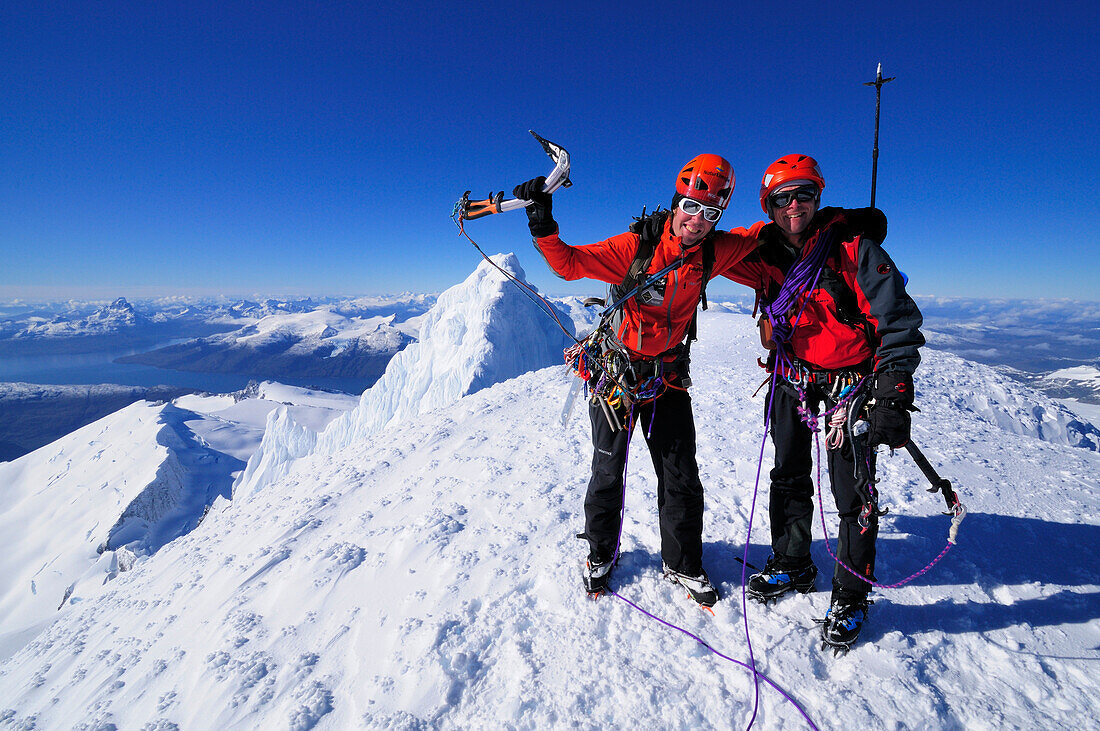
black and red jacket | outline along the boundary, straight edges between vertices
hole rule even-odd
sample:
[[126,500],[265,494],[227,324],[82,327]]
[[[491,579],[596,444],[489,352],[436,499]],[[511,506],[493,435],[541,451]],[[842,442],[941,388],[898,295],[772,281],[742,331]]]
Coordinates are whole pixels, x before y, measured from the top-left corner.
[[[623,316],[616,333],[621,344],[636,358],[673,357],[668,353],[683,342],[699,301],[704,268],[701,244],[685,251],[680,237],[672,235],[670,228],[672,216],[668,216],[661,239],[656,245],[647,273],[656,273],[683,255],[687,258],[685,264],[669,273],[662,283],[662,302],[652,305],[639,303],[635,297],[623,304]],[[616,285],[622,282],[634,260],[639,244],[639,234],[627,232],[593,244],[574,247],[564,243],[556,233],[535,239],[535,244],[553,270],[566,280],[590,278]],[[765,225],[759,222],[750,229],[738,229],[732,232],[713,231],[714,255],[711,277],[729,274],[733,267],[758,245],[756,233]]]
[[[876,241],[856,235],[839,242],[834,235],[832,246],[814,290],[801,296],[788,314],[788,320],[794,328],[788,347],[790,352],[808,366],[822,370],[860,369],[879,371],[897,370],[913,373],[920,360],[919,348],[926,342],[920,331],[923,319],[914,301],[906,292],[904,278],[888,255]],[[769,303],[777,296],[785,276],[799,257],[807,255],[818,242],[822,230],[836,220],[830,211],[821,210],[811,224],[810,235],[800,251],[792,247],[776,224],[768,223],[759,233],[760,246],[724,275],[755,290],[760,302]]]

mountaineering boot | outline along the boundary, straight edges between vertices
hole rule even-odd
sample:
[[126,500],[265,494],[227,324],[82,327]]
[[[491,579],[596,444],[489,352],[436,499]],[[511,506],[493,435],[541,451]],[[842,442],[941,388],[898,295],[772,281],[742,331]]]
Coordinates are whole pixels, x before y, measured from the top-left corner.
[[673,571],[667,565],[663,565],[664,577],[672,583],[677,584],[685,588],[693,600],[704,607],[711,607],[720,599],[716,588],[712,585],[705,571],[700,570],[699,575],[693,576]]
[[746,591],[751,597],[765,602],[776,598],[793,589],[805,594],[812,590],[817,576],[817,569],[808,556],[801,566],[792,567],[785,565],[787,563],[773,554],[767,561],[764,570],[751,576]]
[[597,595],[602,593],[607,589],[613,562],[596,558],[590,555],[585,562],[582,572],[582,582],[587,593],[591,595]]
[[856,641],[867,618],[869,603],[866,594],[841,592],[834,593],[830,607],[822,623],[822,649],[829,647],[834,648],[834,655],[847,652]]

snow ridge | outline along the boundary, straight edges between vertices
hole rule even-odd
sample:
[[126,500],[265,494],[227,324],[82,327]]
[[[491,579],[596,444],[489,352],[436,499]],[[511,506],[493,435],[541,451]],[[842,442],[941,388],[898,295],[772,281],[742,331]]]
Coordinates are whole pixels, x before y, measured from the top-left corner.
[[5,489],[0,521],[0,535],[20,537],[0,556],[0,659],[21,645],[23,634],[54,614],[60,605],[82,603],[103,590],[104,581],[131,566],[136,558],[154,554],[167,543],[193,529],[216,497],[229,495],[232,472],[241,468],[241,461],[211,449],[194,436],[185,422],[196,415],[183,409],[139,401],[12,462],[0,464],[0,484]]
[[167,404],[160,409],[160,420],[165,426],[157,433],[157,443],[166,449],[166,454],[153,479],[129,504],[109,532],[105,548],[109,551],[124,547],[139,556],[152,554],[169,542],[193,530],[217,496],[229,498],[231,494],[231,474],[241,468],[241,461],[209,448],[195,437],[185,422],[198,416],[192,412]]
[[[270,417],[263,445],[235,486],[234,496],[254,494],[262,485],[284,474],[288,463],[311,451],[330,455],[352,443],[361,441],[389,425],[451,404],[462,397],[532,370],[562,362],[562,352],[571,342],[544,311],[503,276],[498,269],[484,260],[466,280],[443,293],[423,318],[419,340],[393,356],[380,380],[362,395],[358,407],[338,417],[307,447],[302,430],[287,416]],[[491,261],[525,283],[525,273],[514,254],[497,254]],[[572,333],[572,320],[559,309],[558,316]]]

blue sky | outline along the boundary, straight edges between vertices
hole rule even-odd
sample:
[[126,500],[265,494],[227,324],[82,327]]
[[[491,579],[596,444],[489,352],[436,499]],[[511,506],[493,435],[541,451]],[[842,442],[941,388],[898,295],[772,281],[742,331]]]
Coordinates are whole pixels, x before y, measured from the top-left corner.
[[[572,155],[574,187],[555,196],[555,213],[566,241],[585,244],[621,232],[643,205],[668,204],[678,168],[697,153],[716,152],[732,160],[738,182],[722,228],[760,220],[757,192],[764,167],[781,155],[799,151],[817,157],[826,176],[825,204],[863,207],[869,200],[874,109],[873,79],[878,61],[895,80],[883,88],[877,204],[890,216],[887,248],[910,277],[913,293],[946,296],[1100,299],[1100,205],[1093,176],[1099,170],[1100,8],[1096,3],[552,3],[278,3],[197,2],[5,3],[0,10],[0,245],[4,251],[0,296],[34,298],[174,294],[335,294],[439,291],[461,280],[480,260],[449,219],[453,203],[468,188],[479,198],[550,170],[528,128],[566,147]],[[516,251],[535,285],[552,293],[598,292],[599,285],[561,283],[531,248],[522,212],[469,222],[467,230],[488,252]],[[738,285],[714,283],[714,292],[738,292]]]

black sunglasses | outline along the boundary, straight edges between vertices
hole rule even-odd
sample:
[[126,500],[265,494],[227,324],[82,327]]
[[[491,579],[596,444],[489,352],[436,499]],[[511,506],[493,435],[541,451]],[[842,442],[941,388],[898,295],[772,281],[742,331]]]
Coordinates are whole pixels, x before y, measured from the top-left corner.
[[770,198],[772,206],[778,208],[785,208],[794,200],[801,202],[808,202],[817,199],[818,193],[817,188],[810,186],[805,187],[801,187],[791,191],[785,191],[773,194]]

